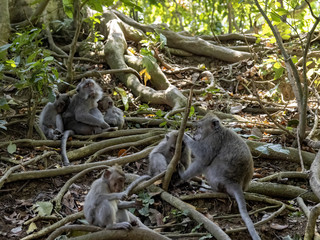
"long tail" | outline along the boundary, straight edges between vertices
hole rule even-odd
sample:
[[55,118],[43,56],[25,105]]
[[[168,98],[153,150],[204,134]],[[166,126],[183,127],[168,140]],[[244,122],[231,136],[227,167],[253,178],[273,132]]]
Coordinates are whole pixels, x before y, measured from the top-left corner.
[[72,130],[66,130],[65,132],[64,130],[63,136],[61,140],[61,153],[62,157],[63,165],[66,166],[70,165],[69,158],[68,160],[66,148],[68,138],[70,137],[68,136],[72,136],[74,135],[74,131]]
[[142,176],[141,176],[136,179],[127,187],[126,191],[125,191],[127,195],[130,195],[132,190],[141,182],[143,181],[152,178],[148,175],[144,175]]
[[249,216],[246,206],[246,204],[243,192],[239,184],[234,184],[231,186],[229,186],[228,191],[228,193],[234,197],[236,199],[238,206],[239,211],[242,218],[246,225],[251,236],[253,240],[261,240],[261,239],[256,231],[253,223],[250,217]]

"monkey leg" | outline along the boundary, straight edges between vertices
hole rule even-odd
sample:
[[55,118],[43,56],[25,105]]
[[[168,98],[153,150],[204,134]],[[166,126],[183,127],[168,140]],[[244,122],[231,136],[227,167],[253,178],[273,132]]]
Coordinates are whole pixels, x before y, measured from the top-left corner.
[[149,175],[151,176],[155,176],[166,170],[168,164],[164,155],[160,153],[156,152],[156,153],[151,154],[149,158]]

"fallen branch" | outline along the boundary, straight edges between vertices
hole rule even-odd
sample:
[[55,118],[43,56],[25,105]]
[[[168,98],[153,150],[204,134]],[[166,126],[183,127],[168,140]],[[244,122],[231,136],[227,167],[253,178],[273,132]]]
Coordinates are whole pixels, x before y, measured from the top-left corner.
[[91,163],[76,165],[72,165],[57,169],[40,170],[23,172],[19,173],[11,174],[6,181],[6,183],[24,180],[44,178],[51,177],[60,176],[79,172],[85,169],[90,168],[96,166],[100,166],[104,165],[107,166],[111,166],[115,164],[123,165],[132,162],[142,159],[148,156],[151,151],[152,151],[153,147],[149,147],[137,153],[132,154],[128,156],[125,156],[110,160],[101,161],[99,162]]
[[79,212],[71,215],[69,215],[61,220],[37,232],[27,236],[21,239],[22,240],[29,240],[39,238],[49,234],[58,228],[65,225],[70,222],[74,221],[80,218],[83,218],[84,216],[83,212]]
[[32,163],[36,163],[38,161],[42,159],[47,158],[51,156],[56,154],[56,152],[54,152],[50,151],[52,152],[47,152],[40,156],[38,156],[29,160],[25,162],[23,162],[19,165],[14,166],[7,170],[3,176],[1,177],[0,182],[0,189],[1,189],[5,182],[8,181],[8,180],[13,172],[24,166],[26,166]]

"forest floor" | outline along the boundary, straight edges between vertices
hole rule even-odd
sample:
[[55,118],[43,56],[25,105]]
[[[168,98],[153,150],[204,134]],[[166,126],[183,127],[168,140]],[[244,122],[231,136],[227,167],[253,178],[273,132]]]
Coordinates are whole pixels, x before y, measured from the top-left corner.
[[[230,93],[227,94],[216,94],[212,93],[196,96],[195,100],[204,103],[208,109],[228,113],[233,106],[242,108],[236,114],[244,118],[247,122],[222,122],[228,127],[236,130],[243,136],[249,136],[258,131],[256,126],[272,126],[250,92],[253,86],[245,82],[258,76],[258,68],[254,66],[252,62],[246,61],[231,65],[223,62],[202,57],[195,58],[183,58],[173,57],[172,61],[182,67],[193,66],[206,62],[205,66],[213,66],[212,71],[220,86]],[[6,183],[0,191],[0,239],[20,239],[26,236],[30,225],[23,224],[37,215],[35,203],[49,201],[53,199],[62,187],[73,175],[67,175]],[[176,238],[180,234],[186,234],[179,239],[199,239],[207,234],[204,227],[161,199],[158,193],[149,193],[155,203],[146,206],[147,214],[136,213],[146,225],[172,238]],[[295,212],[287,209],[270,221],[257,227],[262,239],[268,240],[275,239],[301,239],[304,234],[307,219],[299,208],[295,199],[287,199],[280,196],[274,198],[296,208]],[[213,199],[195,199],[187,202],[194,206],[217,224],[224,230],[228,230],[245,226],[238,213],[237,203],[233,199],[215,198]],[[63,206],[60,212],[51,214],[57,218],[42,218],[35,222],[37,230],[42,229],[57,221],[60,216],[66,216],[83,209],[84,199],[92,183],[102,171],[95,170],[73,183],[63,198]],[[300,164],[281,160],[274,160],[259,158],[254,158],[254,180],[280,172],[301,170]],[[0,155],[9,158],[14,157],[17,161],[29,159],[39,155],[48,150],[60,150],[56,148],[43,146],[34,148],[19,146],[14,155],[10,155],[6,149],[0,149]],[[190,195],[210,191],[196,182],[191,181],[182,185],[180,188],[170,187],[168,192],[175,196]],[[9,125],[7,132],[1,131],[1,141],[11,141],[24,138],[28,128],[24,122]],[[196,79],[196,74],[192,71],[175,74],[167,74],[168,80],[182,90],[190,88],[193,76]],[[259,141],[291,146],[293,139],[284,134],[268,134],[262,130]],[[144,159],[125,165],[123,171],[140,175],[147,173],[148,165],[148,159]],[[280,110],[276,111],[277,117],[284,125],[296,115],[296,109],[283,113],[286,109],[286,104],[276,104]],[[310,190],[308,179],[283,179],[273,181],[279,183],[291,185]],[[48,168],[59,168],[55,158],[50,158],[45,162],[41,162],[26,168],[30,170],[42,170]],[[251,215],[254,223],[269,216],[280,207],[275,208],[267,208]],[[266,97],[271,85],[268,83],[259,85],[259,91],[265,94],[264,102],[270,102],[270,108],[275,106],[275,98]],[[246,202],[249,213],[271,205],[251,200]],[[246,230],[229,234],[232,240],[250,239],[249,233]],[[4,174],[8,168],[14,166],[13,162],[0,161],[0,175]],[[113,159],[118,157],[118,150],[114,150],[103,156],[104,159]],[[143,149],[142,147],[129,149],[127,155]],[[149,106],[164,111],[170,110],[164,106]],[[127,116],[133,116],[134,106],[130,106]],[[87,160],[83,159],[72,163],[76,165]],[[309,206],[314,206],[314,202],[304,201]],[[138,127],[132,123],[127,123],[127,127]],[[303,145],[302,150],[311,151],[308,147]],[[26,167],[22,167],[16,172],[25,171]],[[21,108],[19,113],[25,113],[26,109]],[[39,138],[36,132],[34,133],[35,140]],[[233,81],[219,81],[227,78]],[[139,194],[140,198],[148,198]],[[223,215],[227,218],[219,218]],[[199,81],[200,85],[205,83]]]

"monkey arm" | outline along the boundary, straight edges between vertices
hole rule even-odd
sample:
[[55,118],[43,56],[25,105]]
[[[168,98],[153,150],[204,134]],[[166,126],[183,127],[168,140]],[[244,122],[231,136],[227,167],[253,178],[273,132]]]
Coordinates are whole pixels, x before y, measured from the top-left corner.
[[101,127],[103,128],[107,128],[110,126],[103,120],[103,116],[101,119],[100,116],[101,112],[96,108],[92,109],[89,111],[81,106],[78,106],[75,112],[75,117],[76,121],[78,121],[84,123],[88,125]]
[[137,205],[136,201],[119,201],[118,204],[118,209],[122,209],[133,208],[137,206]]
[[201,159],[195,159],[187,169],[187,170],[183,172],[181,168],[179,170],[179,174],[181,179],[187,181],[185,180],[191,179],[191,178],[196,176],[202,173],[207,166],[205,166],[202,162],[201,164]]
[[60,133],[64,132],[64,127],[63,123],[62,116],[61,114],[57,114],[56,119],[56,130],[57,128],[60,132]]
[[98,200],[96,201],[99,203],[104,200],[108,200],[111,201],[116,200],[120,200],[126,197],[127,195],[127,194],[123,192],[118,192],[120,193],[113,193],[99,194],[97,197]]

